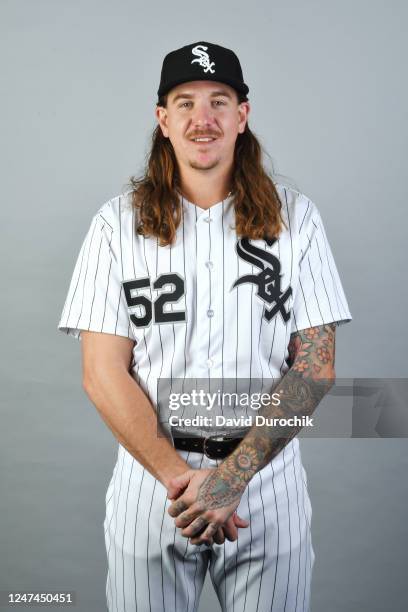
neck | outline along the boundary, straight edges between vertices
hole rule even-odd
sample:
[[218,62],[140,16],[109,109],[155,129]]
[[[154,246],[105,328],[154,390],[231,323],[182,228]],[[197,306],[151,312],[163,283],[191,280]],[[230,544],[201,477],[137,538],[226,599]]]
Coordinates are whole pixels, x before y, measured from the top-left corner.
[[230,173],[217,176],[215,175],[211,176],[211,171],[202,171],[194,170],[193,173],[180,173],[181,193],[187,200],[202,208],[208,209],[213,205],[227,198],[231,189]]

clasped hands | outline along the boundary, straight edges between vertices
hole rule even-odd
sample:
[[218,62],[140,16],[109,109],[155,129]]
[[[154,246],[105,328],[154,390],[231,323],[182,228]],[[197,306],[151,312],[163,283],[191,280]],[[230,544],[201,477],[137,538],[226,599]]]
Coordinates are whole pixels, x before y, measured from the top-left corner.
[[180,528],[183,536],[189,538],[192,544],[200,545],[204,543],[210,545],[214,542],[221,545],[225,540],[235,541],[238,536],[237,528],[246,528],[250,523],[237,515],[236,509],[239,504],[245,485],[231,486],[219,468],[211,469],[191,469],[169,481],[167,496],[172,502],[168,509],[169,515],[175,518],[175,525]]

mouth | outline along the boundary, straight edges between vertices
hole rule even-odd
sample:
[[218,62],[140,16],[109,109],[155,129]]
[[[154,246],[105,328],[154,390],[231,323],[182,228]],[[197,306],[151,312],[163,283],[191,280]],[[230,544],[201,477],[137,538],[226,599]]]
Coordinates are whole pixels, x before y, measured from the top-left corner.
[[195,144],[200,145],[209,145],[216,141],[218,139],[214,137],[196,137],[189,140]]

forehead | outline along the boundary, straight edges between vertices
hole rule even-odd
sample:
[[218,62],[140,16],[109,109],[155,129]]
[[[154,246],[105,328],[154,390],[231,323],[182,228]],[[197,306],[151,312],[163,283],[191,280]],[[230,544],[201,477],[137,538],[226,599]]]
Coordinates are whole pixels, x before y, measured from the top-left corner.
[[224,95],[232,99],[236,99],[236,93],[234,89],[228,85],[224,83],[213,81],[202,81],[190,81],[174,87],[168,94],[168,100],[172,102],[181,97],[192,98],[199,96],[215,96]]

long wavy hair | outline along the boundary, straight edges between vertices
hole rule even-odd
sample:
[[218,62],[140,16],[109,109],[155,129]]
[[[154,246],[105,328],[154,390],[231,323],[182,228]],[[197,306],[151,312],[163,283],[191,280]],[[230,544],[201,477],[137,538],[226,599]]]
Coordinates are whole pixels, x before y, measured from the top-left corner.
[[[138,210],[135,232],[146,237],[155,236],[161,247],[173,244],[181,218],[180,179],[177,160],[170,139],[164,136],[158,124],[153,131],[151,138],[151,150],[147,157],[144,174],[138,178],[131,175],[128,185],[130,188],[133,207]],[[236,140],[230,192],[235,212],[235,231],[238,236],[257,239],[278,237],[284,224],[281,212],[282,204],[272,179],[264,168],[262,147],[254,134],[250,129],[247,122],[244,133],[238,135]],[[159,98],[156,106],[167,107],[167,95]],[[245,95],[237,94],[238,104],[248,99]]]

